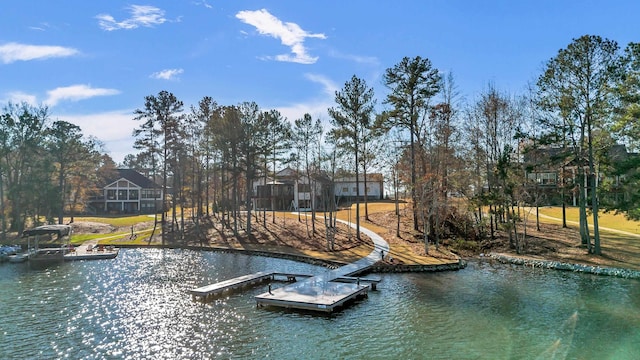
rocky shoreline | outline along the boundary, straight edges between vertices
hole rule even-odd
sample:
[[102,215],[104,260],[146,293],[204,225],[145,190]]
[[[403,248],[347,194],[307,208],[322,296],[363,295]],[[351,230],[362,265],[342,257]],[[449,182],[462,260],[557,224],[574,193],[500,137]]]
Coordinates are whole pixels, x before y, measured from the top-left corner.
[[[605,267],[549,260],[520,257],[495,253],[479,254],[480,261],[487,259],[505,264],[509,264],[564,271],[568,271],[605,276],[612,276],[630,279],[640,279],[640,271],[630,269]],[[188,246],[173,246],[151,245],[140,246],[122,245],[126,248],[177,248],[193,250],[233,253],[240,253],[249,255],[279,258],[307,263],[334,269],[346,265],[345,263],[306,256],[283,253],[227,248]],[[379,263],[368,269],[366,273],[396,273],[453,271],[463,269],[468,265],[465,260],[460,259],[457,263],[426,265],[412,265]]]
[[557,261],[526,258],[493,253],[487,254],[480,254],[480,259],[484,259],[488,258],[502,263],[534,267],[548,269],[577,272],[605,276],[612,276],[631,279],[640,279],[640,271],[629,269],[604,267],[582,264],[568,263]]

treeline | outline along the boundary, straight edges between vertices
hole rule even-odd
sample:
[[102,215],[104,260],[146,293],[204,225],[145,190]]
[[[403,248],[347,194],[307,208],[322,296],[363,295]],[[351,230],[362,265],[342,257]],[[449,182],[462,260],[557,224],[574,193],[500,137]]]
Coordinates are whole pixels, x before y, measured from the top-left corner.
[[[574,40],[545,63],[545,69],[524,94],[507,94],[491,84],[473,100],[464,101],[458,93],[452,73],[444,76],[426,57],[405,58],[384,72],[383,81],[389,93],[378,103],[373,88],[355,74],[335,95],[335,105],[328,109],[330,128],[307,113],[299,119],[286,119],[276,110],[264,110],[252,102],[224,106],[207,96],[188,109],[168,90],[145,98],[144,105],[133,115],[140,123],[133,135],[138,153],[127,156],[123,165],[149,173],[164,189],[171,189],[170,215],[162,212],[163,232],[179,233],[185,226],[184,208],[195,209],[192,218],[197,228],[201,218],[214,214],[235,232],[252,232],[251,215],[240,224],[240,210],[251,210],[252,183],[260,177],[265,179],[287,165],[312,179],[349,173],[366,182],[368,172],[383,170],[397,200],[407,191],[412,215],[414,236],[423,240],[426,248],[450,237],[478,240],[495,237],[498,230],[506,231],[515,250],[525,249],[528,208],[551,202],[536,173],[550,173],[560,202],[564,207],[572,197],[579,199],[581,239],[591,253],[601,253],[597,219],[598,209],[622,211],[631,217],[640,218],[637,155],[611,162],[611,148],[623,143],[630,152],[638,149],[640,102],[640,45],[631,42],[622,50],[615,41],[595,36],[584,36]],[[12,139],[3,149],[2,171],[3,211],[11,220],[14,229],[27,214],[55,215],[54,210],[25,210],[27,201],[15,202],[10,176],[15,176],[15,165],[4,159],[16,150],[34,159]],[[56,198],[39,197],[28,205],[47,203],[50,208],[59,210],[64,196],[71,196],[51,170],[46,188],[57,189]],[[3,120],[37,117],[39,108],[18,115],[13,109]],[[367,193],[361,195],[358,183],[356,201],[364,200],[364,218],[368,218]],[[50,143],[40,137],[32,143],[43,149]],[[593,235],[586,220],[589,210],[592,215]],[[397,206],[397,231],[400,235],[400,212]],[[42,164],[58,164],[57,159],[50,158]],[[78,141],[89,149],[95,142]],[[358,205],[356,219],[359,228],[360,217]]]
[[84,137],[79,126],[60,120],[52,121],[46,107],[36,107],[25,104],[11,104],[6,105],[0,116],[0,208],[3,241],[9,231],[21,232],[27,223],[35,225],[41,224],[44,218],[47,223],[62,222],[64,212],[71,214],[78,210],[83,211],[86,200],[98,190],[97,186],[110,176],[109,171],[115,170],[115,164],[104,152],[101,144],[97,139]]

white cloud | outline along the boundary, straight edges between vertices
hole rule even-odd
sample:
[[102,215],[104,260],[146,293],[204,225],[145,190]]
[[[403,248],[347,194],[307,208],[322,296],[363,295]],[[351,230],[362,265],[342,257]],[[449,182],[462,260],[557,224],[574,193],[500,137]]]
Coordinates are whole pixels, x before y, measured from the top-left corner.
[[323,85],[324,89],[324,93],[329,95],[333,100],[335,96],[335,92],[339,90],[339,87],[330,79],[322,75],[308,73],[304,76],[311,81]]
[[93,136],[102,141],[113,159],[117,163],[121,163],[126,155],[139,152],[133,148],[134,139],[132,135],[134,129],[140,126],[140,122],[134,119],[133,110],[119,110],[109,112],[92,114],[74,115],[68,115],[52,113],[52,117],[58,119],[72,123],[78,126],[82,129],[82,133],[87,136]]
[[0,59],[3,63],[8,64],[17,61],[26,61],[40,59],[44,59],[56,57],[66,57],[75,55],[79,53],[79,51],[75,49],[66,47],[58,46],[30,45],[11,42],[0,46]]
[[308,54],[304,44],[305,38],[313,38],[326,39],[325,35],[321,33],[315,34],[309,33],[301,29],[299,25],[289,22],[284,23],[280,20],[271,14],[265,9],[254,11],[241,11],[236,14],[236,18],[247,24],[254,26],[260,34],[270,36],[280,40],[283,45],[290,47],[292,54],[283,54],[275,56],[275,60],[305,64],[312,64],[316,62],[319,57],[313,57]]
[[307,102],[303,102],[284,106],[276,106],[275,108],[285,117],[291,122],[302,117],[307,113],[311,115],[314,119],[319,118],[324,122],[328,121],[328,114],[327,109],[333,105],[331,102],[325,99],[317,99],[315,100],[311,100]]
[[329,55],[335,58],[349,60],[361,64],[371,65],[376,66],[380,64],[378,58],[371,56],[364,56],[349,54],[344,54],[334,50],[329,52]]
[[18,91],[14,91],[16,92],[11,92],[7,94],[7,98],[1,102],[4,102],[2,103],[10,102],[16,104],[26,103],[33,106],[37,106],[37,96]]
[[47,91],[48,98],[44,101],[46,105],[52,106],[56,105],[59,101],[64,100],[77,101],[99,96],[107,96],[119,94],[121,92],[115,89],[99,88],[93,88],[87,85],[81,85],[74,85],[65,87],[61,87]]
[[209,4],[206,0],[201,1],[203,2],[195,2],[193,3],[197,6],[203,6],[208,9],[213,9],[213,6]]
[[182,69],[166,69],[161,71],[153,73],[150,77],[155,79],[172,80],[178,80],[177,76],[183,73],[185,71]]
[[275,108],[285,117],[291,122],[303,117],[307,113],[311,115],[314,119],[320,119],[322,124],[325,129],[325,133],[330,127],[330,118],[328,114],[328,108],[335,106],[334,97],[335,99],[335,91],[339,90],[338,86],[330,79],[323,75],[315,74],[305,74],[305,77],[312,82],[320,84],[323,86],[321,94],[315,98],[298,103],[284,106],[276,106]]
[[116,21],[114,17],[108,14],[100,14],[96,16],[100,26],[103,30],[110,31],[125,29],[134,29],[142,26],[147,27],[151,27],[162,24],[167,21],[164,10],[153,6],[131,5],[128,9],[131,14],[130,18],[120,21]]

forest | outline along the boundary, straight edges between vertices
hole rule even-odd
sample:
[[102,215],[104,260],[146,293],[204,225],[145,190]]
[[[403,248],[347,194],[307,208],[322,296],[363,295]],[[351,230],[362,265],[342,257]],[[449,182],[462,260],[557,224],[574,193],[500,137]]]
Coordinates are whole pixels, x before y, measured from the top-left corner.
[[[354,74],[335,95],[335,104],[327,110],[329,119],[315,119],[308,113],[298,119],[286,119],[276,109],[262,109],[254,101],[224,106],[208,95],[189,107],[168,90],[144,97],[144,103],[131,116],[140,124],[132,133],[138,153],[129,155],[117,166],[98,139],[84,136],[80,127],[62,120],[53,121],[46,106],[8,103],[0,114],[0,212],[2,216],[2,237],[35,224],[61,222],[64,216],[88,212],[87,199],[98,194],[117,167],[136,169],[150,176],[164,189],[171,189],[165,208],[157,211],[162,230],[185,229],[185,220],[197,224],[201,217],[214,215],[239,233],[239,211],[251,210],[252,182],[270,176],[287,165],[310,178],[321,176],[331,180],[345,174],[353,174],[358,182],[372,172],[384,172],[388,198],[409,203],[414,230],[426,246],[437,246],[443,238],[460,237],[473,241],[493,236],[498,228],[507,230],[512,247],[518,251],[525,245],[524,209],[547,205],[580,207],[580,234],[583,245],[593,254],[601,254],[598,224],[598,210],[622,212],[631,218],[640,219],[639,158],[636,153],[640,144],[640,43],[630,43],[622,48],[616,41],[589,34],[573,40],[544,63],[544,69],[522,94],[505,93],[492,83],[472,100],[465,100],[457,90],[454,74],[442,74],[427,57],[405,57],[385,71],[382,78],[388,93],[378,98],[366,81]],[[364,216],[356,205],[358,228],[361,217],[368,218],[366,194],[357,194],[355,203],[364,202]],[[245,216],[242,231],[251,234],[251,216]],[[611,155],[623,145],[623,157]],[[330,214],[339,204],[322,209]],[[184,214],[185,209],[194,209],[190,217]]]

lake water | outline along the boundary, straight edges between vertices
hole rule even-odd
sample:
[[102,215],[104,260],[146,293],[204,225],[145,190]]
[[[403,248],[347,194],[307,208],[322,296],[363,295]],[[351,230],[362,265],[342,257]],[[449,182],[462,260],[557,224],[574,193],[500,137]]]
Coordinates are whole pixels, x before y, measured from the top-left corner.
[[122,249],[118,259],[67,263],[45,270],[30,270],[27,264],[0,264],[0,359],[220,359],[231,358],[264,359],[640,359],[640,281],[487,263],[470,263],[466,269],[455,272],[375,275],[382,278],[377,291],[369,293],[369,297],[330,317],[275,309],[257,308],[253,296],[266,291],[266,283],[205,304],[191,299],[188,289],[254,272],[269,270],[303,273],[319,273],[327,270],[321,267],[273,258],[186,250]]

